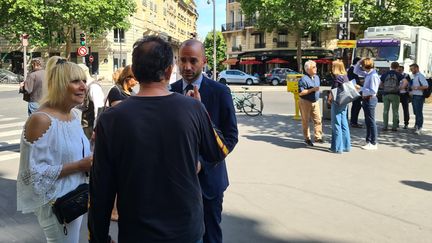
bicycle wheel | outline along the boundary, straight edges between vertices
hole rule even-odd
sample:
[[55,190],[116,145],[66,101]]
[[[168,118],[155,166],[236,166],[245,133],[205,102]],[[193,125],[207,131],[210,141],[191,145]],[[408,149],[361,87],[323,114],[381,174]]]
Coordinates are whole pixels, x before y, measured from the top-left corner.
[[243,105],[243,110],[247,116],[257,116],[262,114],[263,106],[263,102],[261,98],[258,95],[254,94],[245,99]]

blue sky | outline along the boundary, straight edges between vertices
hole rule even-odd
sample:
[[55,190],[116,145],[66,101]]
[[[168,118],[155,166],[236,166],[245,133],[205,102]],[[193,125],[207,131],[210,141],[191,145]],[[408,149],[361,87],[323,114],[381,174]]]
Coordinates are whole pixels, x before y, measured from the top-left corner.
[[[199,37],[199,39],[204,40],[207,33],[213,30],[213,3],[207,4],[207,0],[194,0],[197,5],[197,9],[199,16],[197,23],[197,30]],[[225,20],[226,12],[226,0],[215,0],[216,4],[216,30],[219,31],[221,30],[221,24],[225,24],[226,18]]]

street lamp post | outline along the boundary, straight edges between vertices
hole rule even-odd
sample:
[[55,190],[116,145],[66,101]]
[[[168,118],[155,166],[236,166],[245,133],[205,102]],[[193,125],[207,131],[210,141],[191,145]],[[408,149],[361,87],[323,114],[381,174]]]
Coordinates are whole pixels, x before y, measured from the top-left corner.
[[[215,81],[217,77],[216,76],[216,34],[215,21],[216,23],[215,16],[215,0],[211,0],[213,4],[213,78]],[[210,0],[207,0],[207,3],[210,4]]]

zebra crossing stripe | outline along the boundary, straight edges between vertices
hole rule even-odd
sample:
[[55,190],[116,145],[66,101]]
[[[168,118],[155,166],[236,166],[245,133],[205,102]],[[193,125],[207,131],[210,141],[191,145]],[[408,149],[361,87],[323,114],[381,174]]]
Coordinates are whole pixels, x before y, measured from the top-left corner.
[[9,117],[7,118],[2,118],[1,117],[0,122],[8,121],[17,120],[21,118]]
[[22,126],[26,123],[24,122],[17,122],[13,123],[9,123],[0,125],[0,129],[8,128],[13,127],[24,127]]
[[1,155],[0,156],[0,162],[9,160],[16,159],[20,157],[20,153],[17,151],[12,151],[15,153],[9,153],[11,152]]
[[0,132],[0,137],[3,137],[15,135],[20,135],[22,133],[22,129],[20,129],[16,130],[8,131],[4,132]]

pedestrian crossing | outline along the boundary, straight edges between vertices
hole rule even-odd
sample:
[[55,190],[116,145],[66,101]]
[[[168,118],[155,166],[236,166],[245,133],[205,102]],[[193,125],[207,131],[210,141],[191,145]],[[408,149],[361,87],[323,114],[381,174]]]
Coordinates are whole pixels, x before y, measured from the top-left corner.
[[[423,129],[425,132],[432,133],[432,103],[428,103],[430,104],[424,104],[423,112],[423,116],[424,120]],[[413,124],[414,126],[415,120],[415,116],[416,115],[412,114],[410,116],[410,124]]]
[[26,117],[21,118],[15,117],[7,117],[3,115],[0,115],[0,176],[4,178],[12,179],[16,179],[16,177],[18,170],[20,154],[19,147],[22,131],[26,118]]

